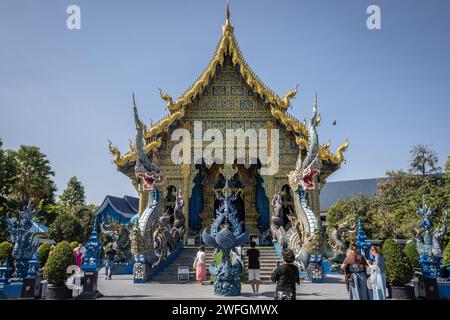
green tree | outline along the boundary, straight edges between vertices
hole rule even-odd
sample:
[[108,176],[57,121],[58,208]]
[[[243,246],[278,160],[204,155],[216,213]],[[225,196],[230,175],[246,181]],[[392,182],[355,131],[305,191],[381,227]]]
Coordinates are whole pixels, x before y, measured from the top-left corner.
[[14,153],[17,165],[17,174],[12,192],[12,195],[17,202],[19,208],[22,209],[30,199],[37,205],[42,201],[46,203],[52,203],[54,200],[54,194],[56,190],[56,186],[52,180],[54,173],[50,167],[50,163],[45,154],[41,152],[39,148],[35,146],[26,146],[22,145],[19,150]]
[[49,227],[48,232],[49,237],[57,242],[64,241],[73,241],[82,242],[83,240],[84,231],[82,226],[79,220],[75,217],[69,214],[65,213],[61,213]]
[[412,173],[416,173],[420,174],[424,177],[429,174],[436,173],[440,171],[440,167],[438,167],[438,160],[437,153],[433,150],[427,145],[423,145],[419,144],[414,146],[410,152],[411,156],[410,170]]
[[[374,197],[365,195],[355,194],[349,198],[340,200],[329,209],[326,219],[328,228],[336,226],[344,221],[344,220],[361,218],[367,238],[371,238],[377,233],[372,222],[372,218],[374,214]],[[343,238],[349,242],[354,242],[356,237],[356,233],[349,233]]]
[[403,286],[409,283],[414,276],[414,272],[412,267],[409,262],[408,258],[402,249],[400,245],[394,239],[389,239],[384,242],[383,247],[383,254],[385,259],[386,267],[386,274],[389,282],[394,286]]
[[61,203],[72,206],[79,205],[84,205],[85,203],[85,191],[83,186],[81,182],[77,180],[78,179],[74,176],[72,177],[71,177],[68,183],[66,188],[60,198]]
[[11,192],[14,185],[17,175],[17,164],[15,158],[14,153],[9,150],[3,150],[3,142],[0,138],[0,199],[6,199]]
[[6,215],[9,210],[8,201],[9,196],[12,191],[17,175],[17,165],[15,160],[14,153],[9,150],[4,150],[2,141],[0,138],[0,241],[3,241],[7,239],[7,228]]
[[49,226],[54,222],[58,215],[64,212],[64,209],[58,204],[53,203],[51,204],[45,204],[41,202],[38,207],[38,214],[34,219],[38,222],[48,227]]

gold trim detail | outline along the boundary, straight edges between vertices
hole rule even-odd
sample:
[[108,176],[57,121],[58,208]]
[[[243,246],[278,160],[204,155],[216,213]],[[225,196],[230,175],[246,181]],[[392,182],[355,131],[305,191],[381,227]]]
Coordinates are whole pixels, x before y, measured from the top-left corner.
[[208,66],[194,83],[174,102],[171,96],[159,89],[161,98],[167,102],[167,107],[171,112],[179,110],[192,102],[194,98],[203,92],[203,90],[208,84],[215,72],[217,65],[223,65],[225,54],[232,56],[233,66],[240,65],[240,71],[248,86],[251,88],[273,106],[275,106],[284,112],[290,105],[290,100],[294,98],[298,91],[298,85],[293,89],[289,91],[281,98],[259,79],[249,66],[245,60],[238,45],[237,41],[233,33],[234,29],[229,20],[229,10],[227,10],[227,17],[225,26],[223,28],[223,34],[218,44],[215,52]]
[[[117,147],[113,146],[111,141],[108,139],[110,153],[114,156],[113,161],[117,166],[123,166],[129,163],[136,161],[136,151],[133,149],[131,149],[122,157],[120,152]],[[149,143],[144,147],[144,152],[145,150],[146,154],[150,153],[152,150],[157,149],[161,146],[162,141],[162,137],[159,137],[158,139]]]
[[177,120],[181,118],[185,115],[185,108],[184,108],[180,110],[167,116],[159,121],[155,124],[149,129],[144,125],[144,133],[143,135],[145,139],[150,139],[157,135],[161,133],[167,128],[171,125]]
[[328,143],[324,145],[319,147],[319,155],[322,160],[328,160],[334,164],[341,164],[344,160],[343,152],[344,152],[348,149],[349,145],[348,139],[346,139],[346,141],[337,148],[336,152],[337,156],[328,150],[330,143]]

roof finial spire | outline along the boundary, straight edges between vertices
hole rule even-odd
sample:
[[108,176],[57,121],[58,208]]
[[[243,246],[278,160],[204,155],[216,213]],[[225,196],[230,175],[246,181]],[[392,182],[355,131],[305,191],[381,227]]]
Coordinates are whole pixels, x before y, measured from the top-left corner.
[[226,25],[230,25],[230,13],[229,4],[229,0],[227,0],[227,4],[226,17]]
[[227,33],[233,33],[233,27],[230,22],[230,15],[229,0],[227,0],[226,18],[226,23],[223,27],[224,34]]

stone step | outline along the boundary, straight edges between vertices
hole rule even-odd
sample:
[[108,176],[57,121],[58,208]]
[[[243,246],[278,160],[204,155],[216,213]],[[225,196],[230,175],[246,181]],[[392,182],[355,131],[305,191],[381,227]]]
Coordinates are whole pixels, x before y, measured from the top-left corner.
[[[190,282],[195,282],[195,270],[192,266],[199,248],[191,247],[187,247],[182,250],[175,261],[163,271],[152,279],[152,282],[159,283],[178,283],[178,266],[189,266],[189,274]],[[261,276],[261,282],[265,283],[270,282],[270,278],[273,270],[276,267],[278,259],[273,248],[265,248],[257,248],[260,250]],[[207,248],[205,251],[205,260],[208,266],[214,261],[213,250]],[[248,257],[244,256],[243,262],[244,264],[244,275],[243,279],[247,280],[247,275]],[[246,250],[250,248],[244,248],[244,255]],[[205,284],[209,284],[209,281],[205,281]]]

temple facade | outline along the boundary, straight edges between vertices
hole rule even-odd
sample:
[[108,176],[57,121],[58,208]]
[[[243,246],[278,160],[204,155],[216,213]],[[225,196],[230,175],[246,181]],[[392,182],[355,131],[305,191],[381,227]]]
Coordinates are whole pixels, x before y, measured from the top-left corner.
[[[292,202],[287,175],[295,166],[299,153],[304,154],[308,145],[308,133],[305,122],[299,121],[287,111],[297,92],[297,87],[289,91],[281,98],[259,79],[249,66],[242,54],[234,34],[234,28],[230,22],[230,11],[227,5],[226,21],[214,55],[206,68],[195,82],[176,100],[160,89],[160,95],[167,107],[168,115],[156,123],[144,124],[145,151],[159,166],[164,173],[164,182],[162,188],[165,210],[172,210],[176,193],[179,189],[188,203],[183,209],[189,231],[186,235],[198,235],[201,229],[210,226],[217,208],[214,191],[221,191],[227,179],[232,189],[242,191],[235,204],[238,209],[238,217],[250,231],[251,236],[259,236],[261,240],[270,238],[270,218],[273,210],[270,201],[276,189],[282,192],[283,207],[287,215]],[[190,145],[192,163],[174,164],[171,157],[173,148],[180,141],[172,141],[172,134],[176,129],[183,128],[189,130],[194,140],[194,126],[200,121],[204,132],[209,129],[218,129],[225,138],[227,129],[266,129],[267,135],[266,147],[269,151],[273,142],[270,138],[272,130],[278,129],[279,161],[279,169],[275,174],[263,175],[261,171],[262,163],[261,159],[250,159],[254,154],[246,144],[244,159],[239,158],[237,151],[233,163],[206,162],[196,156],[195,145]],[[138,183],[134,171],[136,159],[135,146],[130,145],[130,150],[124,155],[109,142],[109,148],[118,171],[128,176],[139,195],[139,213],[143,211],[148,202],[149,196]],[[348,141],[337,147],[336,153],[329,152],[330,144],[320,145],[319,154],[322,161],[322,169],[317,181],[321,187],[325,184],[327,177],[339,168],[344,159],[342,154],[348,146]],[[309,200],[314,212],[320,215],[319,190],[312,193]]]

